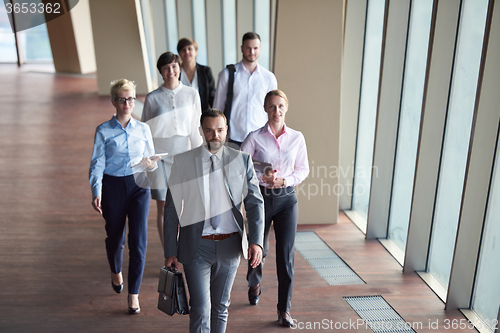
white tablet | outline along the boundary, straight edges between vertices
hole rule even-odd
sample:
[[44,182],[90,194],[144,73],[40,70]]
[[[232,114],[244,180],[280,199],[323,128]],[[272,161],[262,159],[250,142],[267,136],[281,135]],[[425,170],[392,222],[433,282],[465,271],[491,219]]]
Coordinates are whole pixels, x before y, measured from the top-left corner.
[[[168,155],[168,153],[159,153],[161,154],[156,154],[152,157],[160,157],[160,159]],[[136,164],[131,167],[134,168],[141,165],[140,163]]]

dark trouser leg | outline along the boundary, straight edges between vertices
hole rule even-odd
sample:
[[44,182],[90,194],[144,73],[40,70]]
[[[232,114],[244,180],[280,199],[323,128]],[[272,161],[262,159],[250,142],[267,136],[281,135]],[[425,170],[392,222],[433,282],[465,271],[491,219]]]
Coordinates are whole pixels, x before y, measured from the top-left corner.
[[150,190],[147,188],[142,188],[136,185],[134,178],[129,178],[127,184],[129,195],[129,199],[127,207],[127,213],[129,221],[129,232],[128,236],[129,254],[128,289],[129,294],[138,294],[143,274],[145,264],[147,245],[147,229],[150,201]]
[[265,223],[264,234],[264,241],[263,256],[262,261],[256,268],[252,268],[248,260],[247,279],[249,287],[256,286],[260,284],[262,279],[264,262],[269,250],[269,236],[270,228],[272,223],[273,205],[273,198],[268,196],[264,196]]
[[123,254],[123,250],[125,242],[126,228],[126,187],[123,177],[112,177],[104,175],[102,183],[102,206],[103,216],[106,222],[105,227],[107,237],[105,241],[108,260],[110,267],[112,273],[116,274],[122,272]]
[[290,194],[276,199],[275,208],[275,214],[273,217],[274,228],[276,241],[276,260],[278,283],[278,311],[289,311],[292,294],[294,271],[294,246],[296,231],[298,216],[298,208],[297,199],[295,193]]

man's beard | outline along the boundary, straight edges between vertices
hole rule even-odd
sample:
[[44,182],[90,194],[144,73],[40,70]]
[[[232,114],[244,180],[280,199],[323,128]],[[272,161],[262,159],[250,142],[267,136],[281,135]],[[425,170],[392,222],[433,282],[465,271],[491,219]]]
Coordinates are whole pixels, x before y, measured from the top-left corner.
[[207,143],[208,147],[210,151],[214,150],[218,150],[223,144],[223,142],[221,141],[211,141]]

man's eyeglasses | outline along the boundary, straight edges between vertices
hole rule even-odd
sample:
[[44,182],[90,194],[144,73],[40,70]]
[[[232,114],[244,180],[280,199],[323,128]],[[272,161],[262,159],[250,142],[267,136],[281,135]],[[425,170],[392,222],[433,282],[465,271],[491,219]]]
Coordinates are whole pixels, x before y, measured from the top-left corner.
[[136,99],[135,97],[130,97],[128,98],[118,98],[114,99],[119,103],[122,104],[126,104],[127,102],[131,104],[134,104]]

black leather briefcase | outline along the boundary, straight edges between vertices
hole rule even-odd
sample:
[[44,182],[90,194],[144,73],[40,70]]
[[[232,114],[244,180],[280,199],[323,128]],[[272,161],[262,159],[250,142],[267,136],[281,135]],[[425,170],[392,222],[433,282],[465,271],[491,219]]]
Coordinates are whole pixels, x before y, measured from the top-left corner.
[[176,313],[184,315],[189,314],[189,309],[186,290],[184,280],[182,273],[174,269],[163,267],[160,270],[160,277],[158,287],[159,296],[158,303],[158,309],[171,316]]

